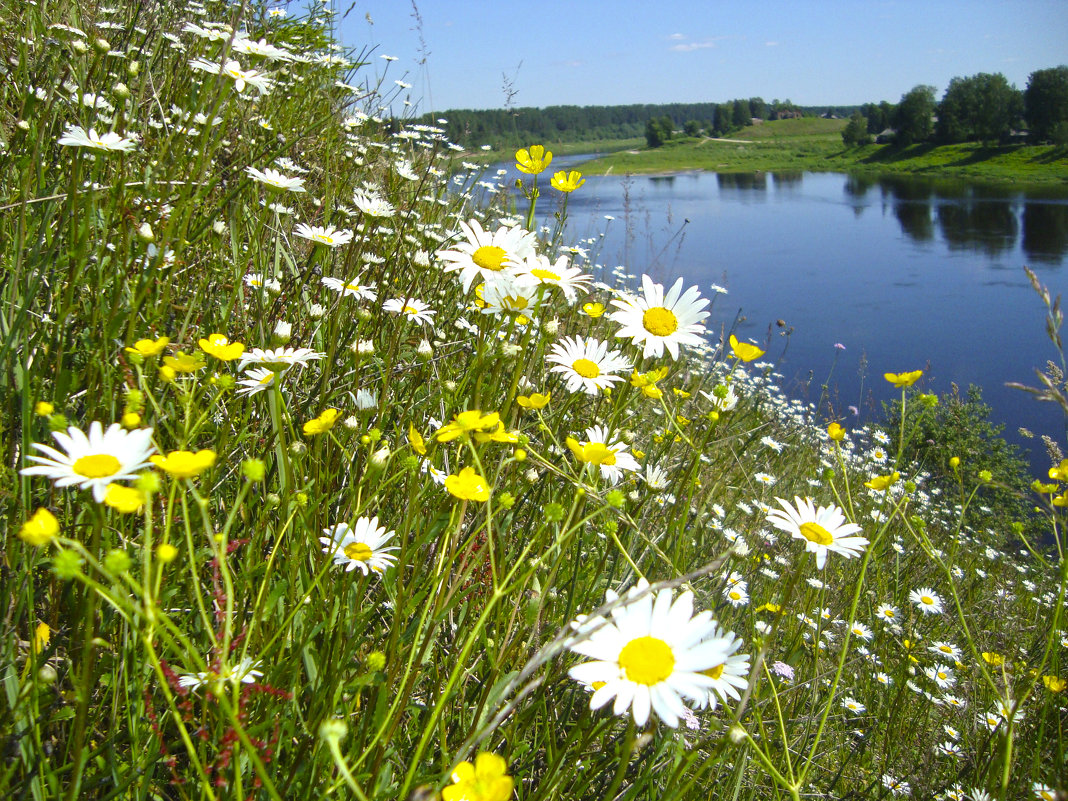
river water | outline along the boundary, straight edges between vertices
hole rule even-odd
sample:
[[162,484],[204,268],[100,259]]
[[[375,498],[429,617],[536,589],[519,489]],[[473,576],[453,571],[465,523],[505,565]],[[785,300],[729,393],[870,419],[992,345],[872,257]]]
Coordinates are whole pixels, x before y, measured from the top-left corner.
[[[834,173],[724,174],[697,172],[670,176],[592,177],[569,198],[567,241],[596,238],[596,262],[635,276],[645,272],[666,283],[681,275],[710,295],[712,283],[727,288],[728,295],[717,295],[709,326],[714,336],[736,324],[739,337],[765,344],[787,393],[817,403],[827,383],[832,410],[854,425],[872,420],[894,392],[881,374],[924,368],[924,391],[942,393],[977,383],[1007,439],[1029,451],[1033,470],[1044,475],[1049,462],[1038,435],[1046,434],[1065,447],[1065,418],[1059,408],[1004,385],[1010,380],[1035,385],[1034,370],[1058,355],[1045,334],[1044,306],[1022,270],[1028,265],[1053,294],[1068,294],[1068,187],[1027,191],[903,177],[860,177]],[[541,206],[549,206],[560,194],[546,188]],[[1032,440],[1019,433],[1021,426],[1036,435]],[[553,171],[567,165],[554,159]]]

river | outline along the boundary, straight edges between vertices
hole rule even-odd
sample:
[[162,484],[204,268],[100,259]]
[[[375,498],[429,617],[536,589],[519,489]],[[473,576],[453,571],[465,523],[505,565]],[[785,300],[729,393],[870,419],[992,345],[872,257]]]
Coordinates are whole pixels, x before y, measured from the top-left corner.
[[[717,295],[709,327],[714,337],[737,322],[738,335],[765,344],[787,393],[816,403],[827,383],[832,411],[854,426],[878,418],[881,403],[895,394],[881,374],[924,368],[924,391],[940,393],[980,384],[993,421],[1005,425],[1004,437],[1029,452],[1033,471],[1044,475],[1049,462],[1039,437],[1044,433],[1066,447],[1065,417],[1059,408],[1004,385],[1008,381],[1036,384],[1034,370],[1059,357],[1045,334],[1044,306],[1022,270],[1027,264],[1054,295],[1068,291],[1068,187],[1028,191],[904,177],[860,177],[834,173],[726,174],[698,172],[667,176],[592,176],[569,198],[566,242],[594,238],[596,262],[630,275],[649,274],[666,283],[681,275],[710,295],[712,283],[728,289],[728,295]],[[545,187],[541,210],[547,213],[560,194]],[[552,171],[582,159],[553,160]]]

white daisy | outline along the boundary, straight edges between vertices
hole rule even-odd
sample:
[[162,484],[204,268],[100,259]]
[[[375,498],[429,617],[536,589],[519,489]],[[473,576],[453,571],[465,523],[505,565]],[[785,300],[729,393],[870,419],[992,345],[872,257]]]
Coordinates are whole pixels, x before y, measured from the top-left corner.
[[580,336],[566,339],[553,345],[545,360],[555,365],[550,371],[561,373],[565,378],[567,389],[571,392],[583,392],[592,396],[622,380],[623,376],[615,375],[616,371],[632,368],[631,362],[618,350],[608,351],[609,344],[591,337],[586,338]]
[[925,668],[924,672],[926,676],[937,684],[939,688],[946,689],[955,685],[956,679],[954,671],[945,665],[936,665],[938,666]]
[[377,295],[374,284],[362,285],[357,278],[350,282],[331,277],[324,277],[321,280],[324,285],[333,290],[345,296],[349,296],[354,297],[358,300],[365,300],[373,302],[377,299]]
[[296,60],[296,56],[288,50],[271,44],[262,38],[257,41],[244,37],[239,36],[234,38],[230,49],[234,52],[258,56],[273,60],[286,62]]
[[307,348],[281,348],[264,350],[260,348],[255,348],[250,351],[246,351],[241,358],[237,369],[242,370],[250,364],[261,364],[270,369],[282,372],[295,365],[306,366],[309,361],[324,358],[323,354]]
[[388,218],[394,216],[396,212],[395,207],[385,199],[374,193],[369,193],[359,190],[355,190],[353,197],[353,201],[357,208],[366,215],[377,218]]
[[234,88],[240,95],[248,85],[255,88],[260,95],[268,93],[273,85],[273,80],[265,74],[259,71],[242,69],[240,63],[235,60],[228,60],[224,63],[217,63],[201,58],[197,58],[190,61],[190,67],[200,71],[230,77],[234,82]]
[[404,299],[389,299],[384,302],[382,307],[383,311],[402,315],[410,321],[422,325],[432,325],[435,312],[428,304],[413,298]]
[[261,273],[251,273],[244,276],[244,283],[251,288],[256,289],[264,288],[267,292],[278,295],[281,291],[281,283],[275,279],[265,278]]
[[739,690],[745,689],[748,683],[746,677],[750,671],[749,655],[737,653],[744,641],[731,632],[720,630],[717,622],[713,621],[713,631],[703,642],[719,641],[727,654],[726,659],[710,668],[703,670],[702,674],[713,681],[706,695],[695,704],[698,708],[709,707],[714,710],[717,705],[717,697],[725,704],[730,703],[730,699],[740,700]]
[[305,192],[304,181],[303,177],[290,177],[269,167],[262,171],[249,165],[245,170],[253,179],[275,190],[286,190],[294,192]]
[[876,611],[876,617],[882,620],[890,622],[896,622],[900,616],[900,611],[897,607],[887,604],[881,604]]
[[484,304],[482,314],[504,315],[511,314],[527,315],[532,314],[542,300],[542,293],[538,291],[535,285],[525,284],[516,279],[512,274],[499,274],[476,287],[476,295]]
[[97,133],[92,127],[87,131],[80,126],[68,125],[58,141],[59,146],[84,147],[105,152],[127,152],[137,147],[136,139],[129,137],[124,137],[115,132]]
[[838,506],[821,507],[817,509],[810,498],[801,499],[795,495],[793,507],[785,499],[777,498],[778,503],[783,507],[783,511],[774,510],[767,517],[767,521],[777,528],[791,534],[794,538],[804,540],[806,544],[806,551],[815,553],[817,568],[822,570],[826,562],[828,552],[834,552],[848,558],[859,555],[870,541],[860,536],[851,536],[862,530],[859,525],[845,522],[844,512]]
[[701,311],[709,303],[708,299],[700,299],[698,287],[691,287],[682,293],[683,279],[679,278],[665,295],[663,285],[654,283],[648,275],[642,275],[643,294],[639,296],[629,296],[611,301],[620,310],[611,313],[608,317],[624,326],[616,333],[616,337],[629,337],[635,345],[644,343],[643,357],[660,357],[666,348],[674,360],[678,358],[680,345],[703,345],[701,335],[705,330],[700,321],[708,316],[708,312]]
[[518,266],[519,280],[536,285],[555,286],[562,291],[568,304],[573,304],[577,298],[577,290],[586,291],[592,276],[581,272],[580,268],[569,266],[568,256],[560,256],[553,264],[548,257],[538,254],[532,254]]
[[268,390],[273,384],[278,375],[275,371],[264,368],[254,368],[245,372],[246,377],[236,383],[242,388],[237,390],[237,395],[251,395]]
[[21,475],[41,475],[52,479],[58,487],[76,486],[83,489],[92,489],[94,499],[98,504],[103,502],[108,485],[116,481],[136,479],[139,471],[152,466],[148,458],[155,450],[152,440],[153,429],[146,428],[127,431],[116,423],[104,430],[100,422],[94,421],[90,426],[88,437],[74,425],[65,432],[54,431],[52,435],[64,452],[43,444],[33,442],[32,447],[42,452],[46,456],[28,456],[27,460],[38,463],[20,470]]
[[502,226],[492,233],[485,231],[476,219],[469,222],[461,222],[460,227],[467,240],[458,242],[452,249],[439,251],[436,257],[446,262],[445,271],[450,272],[459,271],[464,291],[468,291],[476,278],[491,280],[502,272],[515,273],[520,263],[534,253],[535,236],[521,228]]
[[336,229],[332,227],[312,226],[300,222],[294,229],[294,234],[318,244],[330,247],[337,247],[349,243],[353,238],[353,232],[345,229]]
[[215,683],[228,681],[235,686],[242,683],[247,684],[255,683],[256,679],[264,674],[258,668],[263,664],[246,656],[237,664],[233,666],[224,666],[218,671],[204,671],[179,676],[178,681],[180,686],[195,690]]
[[385,530],[376,516],[371,518],[360,517],[352,528],[343,522],[322,531],[328,536],[320,537],[325,553],[333,556],[335,565],[344,566],[347,573],[357,568],[366,576],[370,571],[381,573],[392,566],[397,559],[388,552],[397,550],[396,547],[383,548],[382,546],[394,536],[395,532]]
[[[693,615],[693,594],[685,591],[673,602],[671,590],[651,591],[643,578],[606,617],[583,617],[575,624],[576,634],[567,644],[570,650],[594,660],[573,667],[568,671],[571,677],[595,689],[590,701],[591,709],[599,709],[614,699],[613,714],[624,715],[629,709],[637,726],[646,725],[652,710],[667,726],[675,727],[685,713],[684,697],[698,704],[707,700],[715,681],[703,672],[725,664],[733,652],[727,637],[718,637],[715,623],[707,611]],[[610,591],[605,595],[609,603],[619,601],[619,596]]]
[[943,610],[942,601],[939,595],[932,589],[928,587],[924,587],[910,592],[909,599],[913,603],[925,614],[940,614]]

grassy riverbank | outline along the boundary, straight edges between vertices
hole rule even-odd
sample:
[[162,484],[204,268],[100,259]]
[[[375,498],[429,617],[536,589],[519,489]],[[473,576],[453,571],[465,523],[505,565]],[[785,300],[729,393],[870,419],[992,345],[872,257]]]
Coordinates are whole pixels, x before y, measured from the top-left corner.
[[581,166],[586,174],[631,173],[664,173],[697,170],[729,172],[803,170],[822,171],[898,173],[962,178],[1001,183],[1054,184],[1068,182],[1068,150],[1051,146],[1001,146],[987,147],[974,143],[939,146],[920,144],[903,148],[892,145],[872,145],[856,148],[844,148],[840,133],[846,121],[805,118],[770,122],[744,129],[727,139],[687,138],[673,141],[660,148],[632,148],[598,158]]

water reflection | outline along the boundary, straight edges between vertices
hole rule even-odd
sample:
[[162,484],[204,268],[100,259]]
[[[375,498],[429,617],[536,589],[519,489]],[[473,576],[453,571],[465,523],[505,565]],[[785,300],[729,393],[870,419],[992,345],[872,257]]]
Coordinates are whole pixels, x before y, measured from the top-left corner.
[[1068,205],[1044,201],[1025,192],[1009,192],[997,187],[974,185],[956,181],[929,181],[906,176],[882,176],[851,175],[846,177],[843,189],[858,216],[867,205],[872,191],[878,189],[882,203],[896,218],[904,234],[916,242],[931,242],[938,233],[952,250],[968,250],[994,256],[1012,251],[1019,242],[1029,261],[1058,266],[1068,254]]
[[1022,248],[1029,260],[1058,266],[1068,252],[1068,212],[1063,205],[1038,202],[1029,202],[1024,204],[1022,219]]
[[991,201],[977,201],[956,204],[940,204],[937,208],[937,217],[943,238],[952,250],[976,250],[992,256],[1011,250],[1016,242],[1018,231],[1015,203]]
[[720,192],[735,190],[736,191],[767,190],[767,173],[761,172],[757,173],[715,173]]

